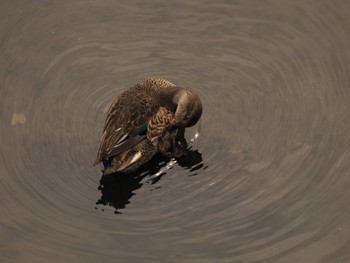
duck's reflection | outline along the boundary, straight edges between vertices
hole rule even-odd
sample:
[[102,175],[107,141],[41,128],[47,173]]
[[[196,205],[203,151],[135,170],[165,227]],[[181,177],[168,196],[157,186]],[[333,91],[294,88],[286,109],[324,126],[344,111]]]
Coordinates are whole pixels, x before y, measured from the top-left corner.
[[[103,205],[112,206],[116,209],[115,213],[120,213],[120,209],[123,209],[130,202],[130,198],[135,195],[134,191],[140,188],[144,182],[143,180],[146,176],[150,178],[147,181],[153,184],[159,181],[166,171],[161,172],[170,159],[160,155],[156,155],[152,160],[138,170],[134,172],[126,174],[122,173],[117,173],[109,175],[103,175],[100,180],[100,185],[98,188],[101,192],[101,198],[95,203],[98,205]],[[191,171],[201,168],[202,164],[202,154],[195,150],[189,149],[185,149],[183,155],[176,159],[178,164],[182,167]]]

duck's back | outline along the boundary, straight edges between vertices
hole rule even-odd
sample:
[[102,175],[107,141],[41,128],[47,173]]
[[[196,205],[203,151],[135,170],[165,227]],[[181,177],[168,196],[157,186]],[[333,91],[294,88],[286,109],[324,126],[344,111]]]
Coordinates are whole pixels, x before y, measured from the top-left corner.
[[167,80],[157,78],[150,78],[139,83],[118,95],[112,103],[109,109],[104,127],[100,146],[95,164],[96,164],[116,154],[121,148],[123,145],[123,149],[133,147],[143,139],[135,136],[138,136],[144,132],[148,122],[157,112],[160,107],[160,97],[164,94],[166,90],[176,86]]

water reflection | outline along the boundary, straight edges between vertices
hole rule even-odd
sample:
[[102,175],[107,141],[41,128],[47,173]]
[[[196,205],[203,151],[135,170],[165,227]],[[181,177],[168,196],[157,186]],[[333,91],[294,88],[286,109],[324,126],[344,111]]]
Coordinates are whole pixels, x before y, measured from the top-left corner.
[[[170,159],[161,155],[157,155],[144,165],[134,172],[126,174],[120,172],[108,175],[102,175],[98,189],[101,193],[101,197],[96,203],[96,205],[112,206],[116,209],[115,213],[121,214],[120,210],[126,207],[132,197],[137,189],[141,188],[144,183],[157,184],[166,173],[166,169],[171,169],[174,164],[176,163],[183,168],[189,170],[189,176],[197,175],[196,171],[204,167],[202,155],[198,150],[193,150],[191,146],[190,148],[183,148],[183,155],[174,162]],[[180,143],[186,147],[188,146],[184,136]]]

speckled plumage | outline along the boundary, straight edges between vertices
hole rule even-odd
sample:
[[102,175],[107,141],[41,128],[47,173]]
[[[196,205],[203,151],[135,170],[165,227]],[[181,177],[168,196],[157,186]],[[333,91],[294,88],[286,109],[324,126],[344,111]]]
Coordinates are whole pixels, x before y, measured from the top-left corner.
[[128,172],[136,169],[143,164],[149,161],[156,153],[160,152],[166,154],[171,148],[178,128],[194,125],[200,118],[202,111],[201,103],[198,97],[194,92],[187,88],[178,87],[170,82],[166,80],[158,78],[147,79],[123,92],[116,97],[109,109],[104,127],[100,146],[96,160],[95,165],[102,161],[105,167],[104,174],[108,174],[116,172]]

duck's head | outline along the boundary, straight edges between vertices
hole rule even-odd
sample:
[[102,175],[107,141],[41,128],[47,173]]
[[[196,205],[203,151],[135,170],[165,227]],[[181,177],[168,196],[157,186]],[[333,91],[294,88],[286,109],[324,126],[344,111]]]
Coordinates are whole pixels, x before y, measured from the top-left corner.
[[174,97],[173,102],[177,105],[173,122],[170,128],[171,129],[182,127],[190,127],[196,124],[200,118],[202,114],[202,105],[200,100],[197,94],[191,90],[186,88],[180,88]]

